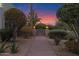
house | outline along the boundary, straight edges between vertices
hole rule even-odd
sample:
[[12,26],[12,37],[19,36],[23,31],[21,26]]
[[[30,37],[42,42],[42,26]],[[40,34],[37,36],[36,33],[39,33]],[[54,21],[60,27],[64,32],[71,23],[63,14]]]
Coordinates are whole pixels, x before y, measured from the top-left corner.
[[4,12],[11,8],[15,8],[12,4],[8,3],[0,3],[0,29],[1,29],[5,28],[5,23],[4,16]]

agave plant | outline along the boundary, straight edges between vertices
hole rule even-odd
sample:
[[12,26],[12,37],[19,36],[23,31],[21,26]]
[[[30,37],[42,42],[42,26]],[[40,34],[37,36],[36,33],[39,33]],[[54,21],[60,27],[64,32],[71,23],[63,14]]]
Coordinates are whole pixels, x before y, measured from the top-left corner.
[[75,40],[76,38],[76,34],[72,31],[68,31],[68,34],[64,37],[67,39],[71,39]]
[[18,52],[18,48],[15,42],[12,42],[11,48],[10,48],[12,53],[17,53]]

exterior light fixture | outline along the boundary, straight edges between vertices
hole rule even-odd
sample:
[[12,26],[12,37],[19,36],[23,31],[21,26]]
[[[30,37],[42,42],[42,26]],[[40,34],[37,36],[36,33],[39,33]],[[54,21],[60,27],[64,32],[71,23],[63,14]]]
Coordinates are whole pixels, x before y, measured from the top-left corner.
[[35,25],[33,28],[35,29]]
[[48,29],[48,26],[46,26],[46,29]]

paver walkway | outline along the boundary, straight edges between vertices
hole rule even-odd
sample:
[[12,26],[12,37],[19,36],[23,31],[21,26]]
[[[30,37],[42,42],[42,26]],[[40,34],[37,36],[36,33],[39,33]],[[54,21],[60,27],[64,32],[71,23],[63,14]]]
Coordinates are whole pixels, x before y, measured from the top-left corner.
[[61,49],[64,48],[62,46],[63,44],[62,43],[58,46],[55,45],[54,40],[47,38],[49,37],[41,36],[37,36],[35,37],[34,37],[29,48],[27,53],[26,54],[26,55],[31,56],[75,56],[77,54],[74,54],[64,50],[65,49]]
[[41,36],[37,36],[37,38],[36,36],[31,44],[31,46],[29,50],[27,55],[36,56],[47,56],[56,55],[55,51],[52,50],[50,45],[48,41],[48,38]]
[[26,39],[20,38],[17,42],[19,46],[19,52],[15,54],[10,54],[12,53],[8,54],[2,54],[5,55],[9,55],[14,56],[12,55],[19,56],[73,56],[77,55],[64,50],[63,48],[62,50],[62,45],[64,44],[62,44],[58,46],[55,45],[53,40],[48,38],[44,36],[35,36],[37,37],[33,37],[30,39]]

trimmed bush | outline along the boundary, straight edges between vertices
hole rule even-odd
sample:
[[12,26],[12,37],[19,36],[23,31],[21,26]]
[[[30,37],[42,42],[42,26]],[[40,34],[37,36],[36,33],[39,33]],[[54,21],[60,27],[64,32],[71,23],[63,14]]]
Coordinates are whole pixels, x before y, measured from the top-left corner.
[[56,44],[57,46],[61,40],[66,38],[64,37],[67,35],[67,31],[63,30],[58,30],[54,29],[56,30],[50,30],[48,34],[48,35],[50,39],[54,39],[54,40]]
[[67,35],[67,31],[58,29],[59,30],[56,29],[54,30],[50,30],[48,34],[49,36],[49,38],[53,39],[51,38],[56,38],[57,37],[62,39],[63,38]]
[[36,29],[46,29],[46,25],[41,23],[37,25],[36,24]]

